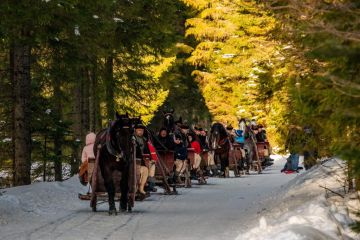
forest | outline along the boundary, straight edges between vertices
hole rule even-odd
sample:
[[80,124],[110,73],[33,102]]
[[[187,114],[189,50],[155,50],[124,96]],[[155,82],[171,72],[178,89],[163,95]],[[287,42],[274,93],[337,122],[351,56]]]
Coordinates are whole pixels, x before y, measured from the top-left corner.
[[78,173],[81,152],[87,132],[96,132],[107,126],[117,112],[142,117],[143,121],[155,130],[159,127],[162,110],[173,108],[177,117],[181,117],[190,124],[199,124],[208,128],[212,122],[217,121],[235,126],[239,118],[254,118],[266,126],[272,145],[283,151],[288,126],[293,124],[312,129],[303,148],[316,149],[319,158],[323,156],[337,156],[347,161],[349,178],[348,188],[360,188],[360,128],[360,2],[356,0],[104,0],[40,0],[24,1],[2,0],[0,4],[0,112],[0,158],[1,186],[16,186],[30,184],[35,181],[59,181]]

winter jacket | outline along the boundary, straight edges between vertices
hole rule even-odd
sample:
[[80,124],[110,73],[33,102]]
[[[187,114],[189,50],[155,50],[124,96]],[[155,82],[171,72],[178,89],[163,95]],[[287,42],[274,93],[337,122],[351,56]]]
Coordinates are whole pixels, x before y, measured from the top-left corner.
[[175,147],[174,152],[174,156],[175,160],[177,159],[182,160],[186,160],[188,156],[187,147],[183,146],[183,145],[181,142],[180,144],[176,144]]
[[207,136],[199,135],[198,136],[200,143],[202,149],[204,150],[208,150],[209,148],[208,143]]
[[158,158],[157,153],[155,148],[151,142],[152,141],[148,141],[147,143],[149,151],[150,151],[150,156],[152,161],[153,159],[156,163],[158,160]]
[[[165,137],[158,136],[157,140],[154,141],[154,145],[157,150],[172,150],[174,147],[174,142],[170,135]],[[166,149],[164,148],[165,146],[166,148]],[[157,141],[158,140],[160,141]]]
[[289,130],[289,132],[288,136],[286,140],[285,148],[288,149],[291,154],[299,154],[303,152],[304,146],[304,135],[301,129],[293,128]]
[[89,158],[95,158],[94,152],[93,150],[96,136],[95,133],[91,132],[92,133],[87,134],[86,139],[86,146],[83,148],[82,155],[81,159],[83,163],[88,161]]
[[145,162],[143,158],[143,154],[150,154],[149,146],[148,146],[147,142],[148,142],[146,138],[144,137],[133,136],[135,137],[136,145],[136,157],[137,159],[141,159],[141,165],[144,166],[145,166]]
[[256,136],[257,143],[258,142],[265,142],[267,138],[266,139],[266,134],[265,130],[261,130],[263,131],[257,133]]
[[201,149],[200,145],[198,141],[195,141],[191,142],[191,148],[193,148],[195,153],[200,154],[201,153]]

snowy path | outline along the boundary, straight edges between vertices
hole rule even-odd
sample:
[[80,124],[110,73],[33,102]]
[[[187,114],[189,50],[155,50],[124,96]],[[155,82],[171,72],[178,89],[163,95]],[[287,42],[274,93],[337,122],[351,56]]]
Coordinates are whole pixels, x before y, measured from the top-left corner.
[[248,230],[256,224],[260,214],[267,209],[266,198],[273,196],[283,185],[296,176],[296,174],[288,175],[281,174],[280,170],[284,163],[284,159],[275,160],[275,165],[267,169],[260,175],[255,174],[239,178],[221,179],[210,178],[208,185],[199,186],[195,185],[190,189],[179,189],[180,195],[174,196],[166,196],[159,194],[154,194],[144,202],[137,202],[133,213],[119,214],[115,216],[107,216],[108,204],[101,204],[97,213],[92,213],[87,201],[79,201],[76,194],[80,188],[75,177],[63,183],[40,183],[29,186],[9,189],[0,197],[0,239],[138,239],[177,239],[181,240],[194,239],[235,239],[239,234]]

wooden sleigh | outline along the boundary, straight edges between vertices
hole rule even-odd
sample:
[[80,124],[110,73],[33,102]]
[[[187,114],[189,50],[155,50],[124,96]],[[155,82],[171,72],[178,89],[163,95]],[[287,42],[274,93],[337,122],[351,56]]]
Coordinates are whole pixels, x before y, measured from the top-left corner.
[[254,145],[256,146],[254,150],[255,152],[253,160],[253,169],[259,173],[262,171],[266,158],[270,156],[270,146],[269,142],[258,142]]
[[[174,173],[175,164],[174,155],[174,151],[169,150],[165,151],[161,150],[158,150],[159,161],[158,163],[159,167],[156,168],[155,176],[157,185],[161,186],[170,179],[171,179]],[[189,174],[192,164],[193,166],[195,153],[193,148],[188,148],[188,160],[184,161],[188,161],[187,168],[184,172],[184,184],[176,184],[176,187],[191,187],[191,182]],[[174,185],[173,181],[170,185],[168,182],[169,186],[174,186]]]
[[[92,189],[86,194],[78,194],[79,199],[84,200],[90,200],[90,206],[92,209],[92,211],[96,211],[98,203],[107,202],[108,200],[108,196],[107,191],[105,187],[104,180],[101,173],[99,163],[100,150],[101,146],[98,146],[98,152],[96,158],[89,158],[87,168],[89,179],[90,186],[89,190]],[[113,178],[115,189],[115,201],[119,201],[121,196],[120,182],[121,178],[121,173],[118,171],[113,171]],[[130,169],[130,173],[133,177],[130,182],[137,183],[136,171],[135,156],[133,156],[133,160],[132,169]],[[132,200],[132,207],[134,207],[135,197],[135,191],[136,187],[130,187],[129,196]]]
[[[90,200],[90,206],[94,212],[95,210],[96,212],[96,206],[97,206],[99,202],[107,202],[108,200],[108,196],[107,192],[105,188],[103,177],[102,177],[100,169],[96,162],[97,161],[93,158],[89,158],[88,161],[88,173],[90,186],[89,189],[90,191],[86,194],[79,194],[79,199],[84,200]],[[115,193],[115,201],[119,201],[121,196],[120,186],[121,174],[119,171],[115,171],[113,177],[114,177]]]
[[235,171],[234,172],[235,177],[240,177],[241,174],[240,173],[241,161],[243,161],[245,154],[244,150],[242,149],[240,144],[238,143],[234,143],[232,144],[232,148],[229,152],[229,170]]

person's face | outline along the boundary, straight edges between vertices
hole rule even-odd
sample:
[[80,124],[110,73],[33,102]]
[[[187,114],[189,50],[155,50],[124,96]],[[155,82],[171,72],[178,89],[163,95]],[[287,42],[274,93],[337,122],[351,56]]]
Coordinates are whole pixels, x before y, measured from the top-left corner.
[[259,132],[263,132],[261,131],[264,129],[260,128],[258,130]]
[[160,133],[161,138],[162,137],[166,137],[167,135],[167,134],[166,130],[162,130]]
[[139,129],[135,129],[135,134],[140,137],[142,137],[144,134],[144,129],[138,128]]
[[176,138],[174,142],[177,144],[180,144],[181,142],[181,140],[177,138]]
[[184,134],[188,134],[189,130],[187,129],[181,129],[181,130]]
[[200,132],[202,136],[205,136],[206,134],[206,132],[204,131],[202,131]]
[[192,140],[192,136],[189,135],[188,137],[188,141],[191,142]]
[[254,132],[256,135],[259,131],[258,130],[254,130]]

